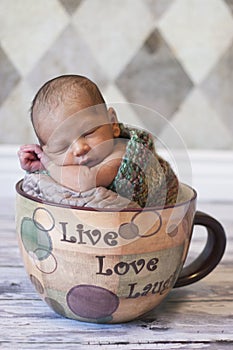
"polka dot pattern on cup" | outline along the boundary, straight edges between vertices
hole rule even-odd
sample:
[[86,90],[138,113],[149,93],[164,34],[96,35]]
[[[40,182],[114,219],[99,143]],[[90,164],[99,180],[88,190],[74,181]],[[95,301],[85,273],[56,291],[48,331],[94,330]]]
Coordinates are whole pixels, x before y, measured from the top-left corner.
[[111,316],[117,309],[119,305],[119,299],[117,295],[110,291],[104,288],[93,285],[77,285],[69,290],[67,297],[67,303],[71,311],[76,315],[83,318],[92,319],[96,320],[105,318]]
[[34,220],[30,218],[24,217],[21,224],[21,236],[24,247],[27,252],[35,254],[38,259],[38,260],[42,260],[47,259],[50,254],[52,250],[52,242],[50,237],[48,233],[40,223],[36,223],[36,226]]

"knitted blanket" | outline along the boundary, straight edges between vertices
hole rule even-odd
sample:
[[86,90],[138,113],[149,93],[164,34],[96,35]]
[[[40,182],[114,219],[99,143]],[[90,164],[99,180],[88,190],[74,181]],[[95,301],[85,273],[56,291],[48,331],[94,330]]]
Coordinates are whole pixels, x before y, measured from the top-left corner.
[[121,137],[130,139],[129,140],[126,147],[126,151],[116,177],[109,188],[132,201],[137,202],[141,207],[162,206],[175,204],[177,199],[179,184],[176,176],[168,162],[163,159],[156,153],[152,136],[143,130],[133,128],[120,124],[121,132],[120,138]]

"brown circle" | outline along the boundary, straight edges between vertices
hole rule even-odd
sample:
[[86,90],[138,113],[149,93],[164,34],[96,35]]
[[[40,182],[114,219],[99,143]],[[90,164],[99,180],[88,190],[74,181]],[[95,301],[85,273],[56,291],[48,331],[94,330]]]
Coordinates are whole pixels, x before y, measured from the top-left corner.
[[46,297],[45,300],[46,303],[57,313],[61,315],[66,317],[66,315],[64,307],[62,305],[52,298],[48,297]]
[[44,293],[44,289],[41,283],[38,278],[33,275],[30,275],[30,279],[35,288],[38,293],[42,294]]
[[175,237],[177,235],[178,231],[178,229],[177,225],[173,224],[171,225],[167,228],[166,233],[171,237]]
[[139,235],[139,230],[137,225],[136,225],[132,222],[128,223],[125,223],[121,224],[118,231],[120,236],[125,239],[133,239]]

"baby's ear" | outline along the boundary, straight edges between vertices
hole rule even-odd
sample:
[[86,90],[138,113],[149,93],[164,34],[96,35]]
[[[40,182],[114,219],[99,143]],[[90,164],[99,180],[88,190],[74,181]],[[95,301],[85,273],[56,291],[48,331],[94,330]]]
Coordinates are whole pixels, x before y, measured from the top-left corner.
[[108,114],[109,121],[112,123],[116,123],[116,122],[118,123],[117,115],[115,110],[113,109],[115,108],[110,107],[107,112]]
[[112,126],[113,134],[114,138],[118,138],[120,135],[120,128],[118,123],[113,123]]
[[108,110],[108,115],[110,123],[111,121],[113,133],[114,138],[116,138],[120,136],[120,129],[117,117],[116,111],[111,107]]

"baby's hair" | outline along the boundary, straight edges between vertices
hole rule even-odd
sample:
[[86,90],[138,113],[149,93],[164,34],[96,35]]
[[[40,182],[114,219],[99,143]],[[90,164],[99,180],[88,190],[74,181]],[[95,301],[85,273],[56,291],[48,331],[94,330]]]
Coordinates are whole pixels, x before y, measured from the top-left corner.
[[90,98],[93,105],[98,105],[102,104],[107,109],[105,101],[97,85],[86,77],[79,75],[63,75],[52,79],[46,82],[38,91],[33,99],[30,111],[31,122],[34,127],[35,132],[39,140],[41,141],[35,126],[34,114],[36,113],[39,114],[46,109],[48,111],[59,106],[59,104],[65,101],[65,99],[69,98],[74,101],[82,96],[84,90]]

